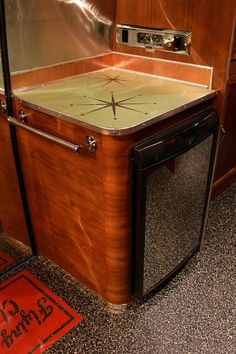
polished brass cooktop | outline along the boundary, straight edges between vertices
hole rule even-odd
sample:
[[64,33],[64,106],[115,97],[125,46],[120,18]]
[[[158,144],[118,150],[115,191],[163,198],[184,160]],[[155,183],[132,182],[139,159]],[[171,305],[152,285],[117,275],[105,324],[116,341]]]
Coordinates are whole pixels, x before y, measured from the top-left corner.
[[108,134],[118,135],[131,133],[154,123],[182,110],[194,105],[215,95],[215,91],[198,86],[150,75],[142,74],[113,68],[103,70],[86,74],[26,91],[18,92],[15,96],[28,106],[87,127],[93,130]]

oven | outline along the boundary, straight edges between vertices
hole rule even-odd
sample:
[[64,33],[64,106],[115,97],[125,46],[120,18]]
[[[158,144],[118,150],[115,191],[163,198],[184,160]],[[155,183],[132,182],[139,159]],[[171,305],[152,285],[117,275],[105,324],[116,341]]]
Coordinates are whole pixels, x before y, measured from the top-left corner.
[[132,267],[133,271],[133,291],[138,299],[142,298],[166,284],[186,263],[196,251],[200,248],[203,238],[209,201],[209,195],[217,136],[217,115],[213,109],[208,109],[161,133],[132,147],[132,180],[133,184],[132,201],[132,233],[133,255]]

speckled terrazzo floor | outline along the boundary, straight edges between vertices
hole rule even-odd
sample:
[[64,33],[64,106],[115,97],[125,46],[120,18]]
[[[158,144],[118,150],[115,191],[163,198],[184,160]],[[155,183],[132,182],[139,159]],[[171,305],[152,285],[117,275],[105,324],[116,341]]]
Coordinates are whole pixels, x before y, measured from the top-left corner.
[[[142,305],[133,307],[121,315],[112,315],[107,313],[98,299],[84,289],[72,278],[50,262],[40,257],[27,264],[26,268],[83,316],[84,320],[51,347],[44,352],[48,354],[80,354],[87,353],[106,354],[110,353],[121,354],[160,354],[195,354],[199,353],[230,354],[235,353],[236,349],[235,301],[236,287],[236,255],[235,251],[236,235],[236,183],[211,204],[205,243],[201,253],[196,255],[173,281],[161,291]],[[25,354],[20,352],[14,354]]]

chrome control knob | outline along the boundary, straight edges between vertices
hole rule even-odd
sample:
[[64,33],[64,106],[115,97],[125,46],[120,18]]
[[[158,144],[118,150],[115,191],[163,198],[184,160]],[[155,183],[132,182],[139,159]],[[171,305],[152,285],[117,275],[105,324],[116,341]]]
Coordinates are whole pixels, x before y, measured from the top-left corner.
[[2,113],[6,113],[7,109],[7,106],[5,101],[3,100],[1,100],[0,103],[0,110]]

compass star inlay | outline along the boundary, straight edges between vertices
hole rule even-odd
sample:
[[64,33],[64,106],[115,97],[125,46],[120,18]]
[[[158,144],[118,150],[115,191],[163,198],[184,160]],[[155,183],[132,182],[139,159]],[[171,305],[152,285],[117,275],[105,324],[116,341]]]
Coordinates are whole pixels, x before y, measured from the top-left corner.
[[125,109],[144,114],[148,114],[148,113],[126,106],[137,105],[142,105],[147,104],[149,103],[139,102],[126,102],[142,95],[138,95],[117,101],[115,99],[114,94],[115,93],[111,92],[111,100],[109,101],[86,96],[83,97],[91,99],[99,103],[91,103],[79,104],[77,105],[84,106],[102,106],[100,107],[92,110],[81,114],[83,116],[104,109],[111,107],[113,114],[113,119],[117,119],[116,115],[117,111],[117,108]]
[[95,77],[91,77],[91,79],[95,80],[104,81],[105,83],[105,84],[101,86],[103,87],[111,83],[116,83],[124,87],[126,86],[121,82],[131,81],[132,80],[124,79],[120,78],[121,75],[119,74],[113,77],[109,76],[105,74],[103,74],[104,77],[99,78]]

